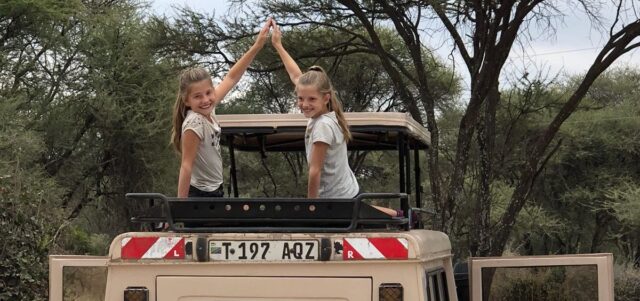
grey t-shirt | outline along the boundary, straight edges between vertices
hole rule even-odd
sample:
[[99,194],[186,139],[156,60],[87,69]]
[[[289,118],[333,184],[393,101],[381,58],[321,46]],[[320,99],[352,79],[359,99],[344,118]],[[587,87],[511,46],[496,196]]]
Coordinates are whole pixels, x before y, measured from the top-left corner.
[[185,119],[182,124],[182,135],[188,130],[193,131],[200,139],[196,157],[194,160],[190,182],[191,185],[203,191],[211,192],[219,188],[223,182],[223,174],[222,161],[220,147],[220,137],[221,129],[215,118],[215,114],[212,110],[211,118],[214,122],[209,121],[206,117],[198,113],[189,110]]
[[338,122],[335,112],[329,112],[318,117],[310,119],[307,126],[305,137],[305,146],[308,163],[310,162],[313,143],[318,142],[325,143],[329,145],[322,169],[320,179],[319,198],[353,198],[359,191],[359,186],[354,174],[349,166],[347,148],[344,136]]

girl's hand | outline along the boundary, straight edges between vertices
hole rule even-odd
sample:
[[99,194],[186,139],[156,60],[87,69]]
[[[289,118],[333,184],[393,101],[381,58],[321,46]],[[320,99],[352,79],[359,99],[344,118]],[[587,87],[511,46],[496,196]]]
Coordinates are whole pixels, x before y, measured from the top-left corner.
[[278,25],[275,20],[272,20],[272,26],[273,28],[271,36],[272,44],[274,48],[277,52],[281,59],[288,74],[293,84],[296,85],[298,79],[302,73],[302,72],[297,64],[294,60],[289,54],[283,46],[281,40],[282,35]]
[[263,47],[265,44],[268,38],[270,28],[272,25],[272,18],[270,17],[265,23],[261,30],[256,38],[255,44],[261,47]]
[[267,19],[267,20],[257,36],[255,42],[247,52],[236,62],[223,79],[221,83],[215,86],[215,99],[216,105],[227,95],[240,79],[259,51],[262,49],[268,38],[270,28],[272,23],[272,18]]
[[273,30],[271,36],[272,45],[275,47],[276,46],[281,45],[281,39],[282,35],[278,25],[277,24],[275,20],[272,20],[272,26]]

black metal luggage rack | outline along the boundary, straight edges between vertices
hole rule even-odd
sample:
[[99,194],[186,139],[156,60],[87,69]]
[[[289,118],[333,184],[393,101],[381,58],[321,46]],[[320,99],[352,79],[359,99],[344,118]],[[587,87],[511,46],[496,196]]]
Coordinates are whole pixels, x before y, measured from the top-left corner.
[[[150,200],[158,205],[153,205],[140,215],[130,219],[135,223],[167,223],[167,230],[177,232],[198,232],[227,233],[280,232],[287,233],[300,232],[304,233],[321,232],[349,232],[373,230],[377,231],[396,230],[409,230],[413,222],[407,193],[363,193],[352,199],[317,199],[295,198],[184,198],[186,199],[168,197],[158,193],[127,193],[126,198],[137,200]],[[392,217],[363,202],[366,199],[399,199],[404,217]],[[185,224],[179,228],[177,224]]]

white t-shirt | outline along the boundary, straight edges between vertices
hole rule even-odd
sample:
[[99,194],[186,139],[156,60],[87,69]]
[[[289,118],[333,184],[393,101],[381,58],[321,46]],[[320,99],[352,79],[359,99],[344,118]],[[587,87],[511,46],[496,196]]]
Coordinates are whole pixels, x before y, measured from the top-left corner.
[[223,182],[223,174],[222,161],[220,147],[220,137],[221,129],[215,118],[215,112],[212,111],[210,116],[213,122],[209,121],[206,117],[198,113],[189,110],[185,119],[182,124],[182,134],[184,135],[185,131],[190,130],[194,132],[200,139],[196,157],[193,164],[190,185],[191,185],[203,191],[211,192],[219,188]]
[[308,163],[310,162],[313,143],[318,142],[322,142],[329,145],[322,169],[320,179],[319,198],[353,198],[359,191],[359,186],[354,174],[349,166],[347,148],[341,128],[339,125],[335,112],[329,112],[318,117],[310,119],[307,126],[305,137],[305,146]]

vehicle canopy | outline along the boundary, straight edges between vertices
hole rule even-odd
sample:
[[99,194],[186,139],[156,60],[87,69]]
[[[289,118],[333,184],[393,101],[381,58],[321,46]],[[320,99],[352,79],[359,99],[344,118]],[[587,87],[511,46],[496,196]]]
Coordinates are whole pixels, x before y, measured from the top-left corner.
[[[412,211],[421,212],[421,199],[419,151],[429,148],[430,137],[428,131],[406,113],[383,112],[344,113],[353,136],[348,145],[348,150],[398,150],[399,190],[392,193],[364,193],[355,198],[314,200],[302,198],[257,198],[243,199],[239,202],[225,198],[200,199],[196,198],[178,199],[154,193],[131,193],[126,196],[132,199],[141,200],[150,199],[155,206],[133,218],[133,222],[148,223],[168,222],[170,230],[185,232],[242,232],[246,233],[259,232],[351,232],[359,229],[384,228],[409,230],[411,226],[421,228],[418,218]],[[231,162],[230,171],[234,198],[238,198],[237,172],[235,151],[261,152],[264,156],[268,152],[304,152],[304,137],[309,119],[300,114],[228,114],[216,116],[222,130],[221,143],[229,148]],[[403,217],[392,218],[365,203],[372,199],[399,199]],[[417,185],[411,197],[411,150],[414,150],[414,181]],[[176,223],[185,224],[184,228],[175,228]],[[415,207],[411,207],[410,198],[415,200]]]
[[[304,136],[307,124],[309,119],[300,114],[227,114],[217,116],[227,145],[232,145],[236,149],[244,151],[258,151],[262,152],[283,151],[304,151]],[[353,138],[348,145],[348,150],[396,150],[400,142],[408,143],[412,149],[426,149],[430,144],[430,134],[425,128],[405,113],[387,112],[350,112],[344,113],[350,128]]]
[[[430,135],[428,131],[406,113],[390,112],[350,112],[344,113],[350,128],[352,139],[348,145],[348,150],[398,150],[399,188],[398,192],[411,194],[411,150],[413,150],[414,172],[414,182],[419,184],[415,186],[413,198],[417,208],[423,207],[421,201],[419,151],[427,149],[430,144]],[[216,116],[222,129],[222,144],[229,147],[231,162],[230,171],[234,197],[238,197],[235,150],[259,152],[264,155],[268,152],[287,152],[304,151],[304,137],[309,119],[300,114],[229,114]]]

